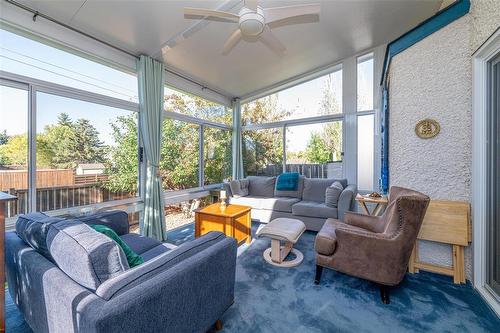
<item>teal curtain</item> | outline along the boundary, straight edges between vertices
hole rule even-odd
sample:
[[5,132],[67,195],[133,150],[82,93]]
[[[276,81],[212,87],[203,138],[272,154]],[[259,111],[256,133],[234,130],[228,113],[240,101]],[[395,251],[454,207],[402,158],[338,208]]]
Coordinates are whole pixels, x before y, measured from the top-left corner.
[[243,170],[242,142],[241,117],[241,104],[239,99],[235,99],[233,102],[233,121],[232,144],[232,179],[240,179],[244,177]]
[[155,238],[161,241],[166,241],[166,232],[161,182],[159,174],[159,166],[162,131],[162,118],[164,98],[164,89],[165,73],[163,64],[147,56],[141,56],[137,63],[138,76],[139,100],[140,133],[144,150],[145,160],[147,164],[144,191],[144,209],[140,223],[140,231],[142,235]]

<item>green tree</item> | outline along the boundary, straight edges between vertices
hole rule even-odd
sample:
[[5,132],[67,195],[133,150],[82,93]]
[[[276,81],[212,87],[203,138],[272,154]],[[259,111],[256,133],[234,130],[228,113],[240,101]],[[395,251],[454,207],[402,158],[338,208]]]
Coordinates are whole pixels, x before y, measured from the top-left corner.
[[[282,165],[283,155],[282,128],[274,128],[272,129],[266,129],[247,131],[243,133],[242,143],[243,141],[242,149],[244,165],[246,175],[262,174],[269,173],[265,170],[267,166],[275,165],[275,172],[279,173],[281,170],[280,165]],[[243,125],[265,123],[279,121],[287,118],[291,115],[290,111],[285,110],[278,108],[278,94],[274,94],[243,105],[242,113]]]
[[332,153],[328,148],[325,141],[321,135],[317,133],[312,133],[307,145],[305,153],[308,162],[312,163],[316,163],[323,164],[331,161],[331,157]]
[[130,114],[130,116],[119,116],[116,121],[110,124],[112,131],[112,136],[116,145],[109,148],[109,159],[105,161],[106,173],[110,176],[104,186],[114,192],[125,191],[131,193],[137,191],[138,173],[138,140],[137,117]]
[[4,145],[8,142],[9,136],[7,134],[6,130],[2,131],[4,132],[0,132],[0,146],[3,145]]
[[61,113],[58,117],[58,122],[53,125],[47,125],[44,129],[42,136],[51,151],[51,156],[50,161],[46,164],[39,164],[56,168],[76,168],[78,164],[85,163],[103,163],[108,149],[99,139],[99,133],[88,119],[79,119],[72,121],[67,114]]

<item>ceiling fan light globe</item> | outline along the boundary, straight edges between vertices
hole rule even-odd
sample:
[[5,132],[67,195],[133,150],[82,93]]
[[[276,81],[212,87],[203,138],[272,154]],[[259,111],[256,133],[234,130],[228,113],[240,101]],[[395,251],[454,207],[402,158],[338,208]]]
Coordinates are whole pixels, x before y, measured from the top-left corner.
[[249,20],[245,20],[241,22],[240,23],[240,28],[244,36],[257,36],[261,34],[264,30],[264,23],[258,20],[250,19]]

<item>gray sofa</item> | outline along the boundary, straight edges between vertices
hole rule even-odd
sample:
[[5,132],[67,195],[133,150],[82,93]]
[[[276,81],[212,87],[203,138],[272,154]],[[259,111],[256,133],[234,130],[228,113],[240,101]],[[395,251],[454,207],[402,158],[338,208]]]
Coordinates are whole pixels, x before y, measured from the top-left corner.
[[[224,184],[230,203],[243,205],[252,207],[251,215],[253,220],[264,223],[269,222],[274,219],[280,217],[296,218],[304,222],[308,230],[319,231],[327,218],[332,218],[342,220],[345,212],[354,209],[354,200],[357,193],[357,187],[353,184],[347,184],[347,179],[328,179],[299,177],[297,191],[280,191],[276,189],[276,177],[250,176],[245,179]],[[343,189],[337,201],[329,205],[325,204],[325,192],[336,180],[342,184]]]
[[[67,220],[47,216],[41,213],[29,214],[18,219],[15,232],[6,232],[6,262],[8,287],[12,298],[34,332],[205,332],[217,321],[232,303],[234,298],[235,269],[237,244],[233,238],[227,238],[221,233],[212,232],[172,250],[154,239],[129,233],[127,214],[119,210],[75,220]],[[86,223],[107,225],[115,231],[133,250],[144,258],[145,263],[130,269],[116,242],[90,228]]]

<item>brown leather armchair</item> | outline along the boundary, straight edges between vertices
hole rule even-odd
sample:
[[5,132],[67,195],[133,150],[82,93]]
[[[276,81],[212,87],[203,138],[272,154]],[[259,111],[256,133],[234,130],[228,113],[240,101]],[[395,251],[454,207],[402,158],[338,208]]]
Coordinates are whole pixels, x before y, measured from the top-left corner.
[[380,285],[381,297],[384,303],[389,304],[389,287],[397,285],[401,282],[406,272],[410,256],[422,223],[429,201],[429,197],[421,193],[412,190],[399,187],[391,187],[389,195],[389,202],[386,210],[381,217],[371,216],[350,212],[345,213],[344,222],[334,219],[328,219],[317,235],[315,240],[316,260],[316,274],[315,283],[319,284],[323,267],[331,268],[337,271],[375,282]]

